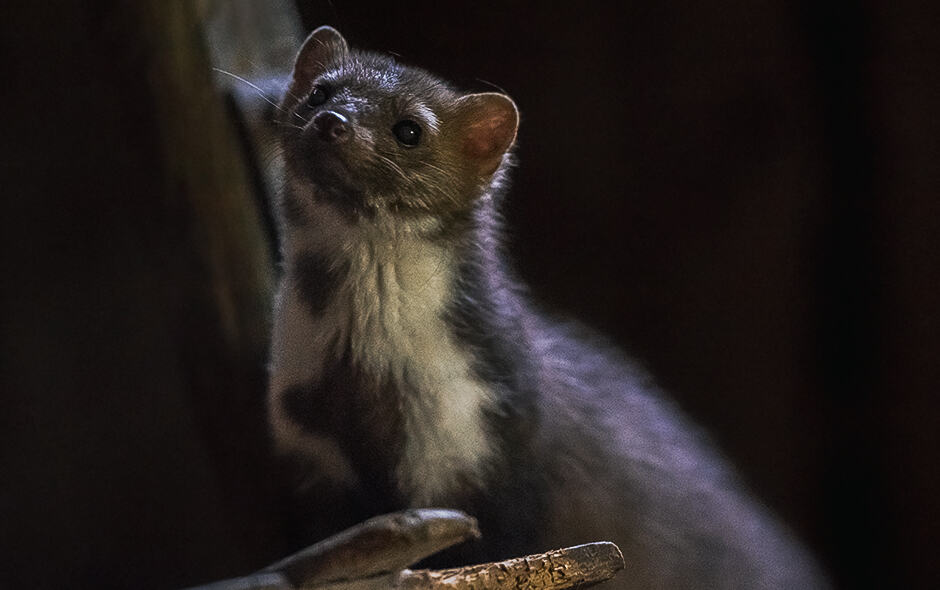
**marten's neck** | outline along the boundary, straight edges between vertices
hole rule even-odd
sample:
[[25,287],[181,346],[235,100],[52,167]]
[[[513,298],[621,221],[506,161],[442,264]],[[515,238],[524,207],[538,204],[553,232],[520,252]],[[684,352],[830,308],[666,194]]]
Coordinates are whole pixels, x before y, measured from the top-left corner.
[[[485,254],[487,245],[474,242],[486,233],[471,219],[458,230],[464,233],[440,240],[440,231],[402,231],[406,224],[383,228],[381,219],[352,219],[329,203],[316,203],[302,226],[288,228],[284,237],[285,277],[281,305],[294,309],[293,316],[312,324],[310,331],[323,347],[321,374],[342,370],[356,376],[359,390],[349,394],[376,398],[377,404],[398,416],[375,416],[396,423],[400,431],[380,444],[399,449],[393,469],[398,491],[414,505],[431,504],[468,485],[482,489],[497,454],[491,416],[500,413],[501,381],[493,375],[509,372],[506,367],[493,368],[491,360],[504,364],[498,351],[488,351],[492,338],[490,320],[498,316],[499,293]],[[424,230],[440,230],[427,221]]]

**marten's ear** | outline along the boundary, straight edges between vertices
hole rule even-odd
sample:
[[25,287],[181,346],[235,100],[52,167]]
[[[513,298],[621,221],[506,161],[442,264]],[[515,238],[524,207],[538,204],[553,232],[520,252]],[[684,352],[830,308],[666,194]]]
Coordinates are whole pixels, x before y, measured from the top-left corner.
[[314,79],[325,71],[328,65],[333,61],[343,57],[348,51],[347,42],[337,30],[329,26],[324,25],[313,31],[304,42],[295,61],[290,87],[291,91],[299,94],[309,90]]
[[457,118],[460,122],[461,147],[465,156],[477,165],[479,174],[488,175],[494,173],[500,164],[503,156],[514,143],[519,121],[519,114],[516,105],[508,96],[498,93],[479,93],[461,97],[457,103]]

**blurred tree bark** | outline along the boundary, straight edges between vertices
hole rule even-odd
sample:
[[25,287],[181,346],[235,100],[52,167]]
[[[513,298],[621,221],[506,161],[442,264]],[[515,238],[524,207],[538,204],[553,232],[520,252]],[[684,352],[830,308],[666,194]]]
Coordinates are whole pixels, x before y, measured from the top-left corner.
[[2,140],[4,184],[9,213],[3,216],[3,394],[0,506],[3,510],[0,550],[5,556],[0,581],[2,587],[170,587],[238,574],[282,555],[274,488],[268,465],[264,409],[265,360],[273,274],[272,255],[233,114],[214,84],[201,21],[211,13],[211,2],[150,0],[130,3],[22,3],[6,9],[3,32],[6,68],[3,103],[13,115]]

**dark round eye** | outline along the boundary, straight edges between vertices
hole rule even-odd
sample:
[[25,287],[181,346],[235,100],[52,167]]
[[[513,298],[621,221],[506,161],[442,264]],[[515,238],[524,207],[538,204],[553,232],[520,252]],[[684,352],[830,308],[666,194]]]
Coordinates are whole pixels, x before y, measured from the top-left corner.
[[311,107],[319,106],[325,103],[329,96],[328,90],[325,86],[317,84],[313,89],[307,100],[307,105]]
[[398,141],[402,144],[410,147],[418,144],[421,136],[421,128],[417,123],[411,120],[403,120],[398,122],[393,126],[392,130]]

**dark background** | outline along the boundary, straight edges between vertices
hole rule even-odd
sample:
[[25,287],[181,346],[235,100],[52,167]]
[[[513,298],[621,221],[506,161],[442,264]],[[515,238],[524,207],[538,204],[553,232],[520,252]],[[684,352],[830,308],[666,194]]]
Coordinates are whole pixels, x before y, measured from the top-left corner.
[[[597,326],[635,353],[693,416],[708,427],[754,488],[816,551],[840,587],[930,587],[940,583],[937,547],[940,444],[937,391],[940,368],[940,264],[939,38],[934,3],[884,0],[850,5],[811,2],[749,1],[531,4],[527,3],[351,2],[335,0],[300,4],[306,28],[332,23],[355,45],[392,52],[475,91],[497,85],[515,98],[523,116],[507,218],[514,263],[541,301]],[[2,8],[2,245],[2,357],[0,361],[0,587],[171,587],[249,572],[283,551],[277,500],[263,447],[263,346],[246,337],[265,314],[238,300],[224,313],[211,286],[196,288],[208,265],[192,248],[202,228],[192,208],[173,201],[175,173],[165,165],[174,144],[161,134],[157,105],[162,95],[133,30],[123,28],[116,1]]]

